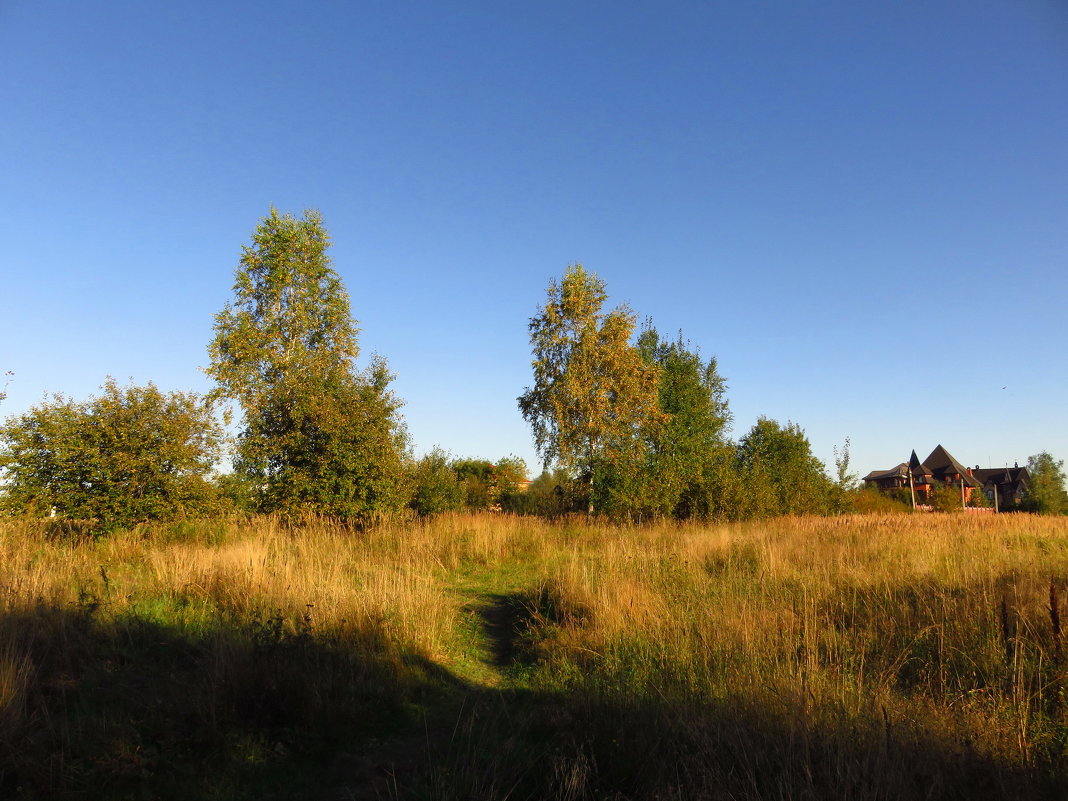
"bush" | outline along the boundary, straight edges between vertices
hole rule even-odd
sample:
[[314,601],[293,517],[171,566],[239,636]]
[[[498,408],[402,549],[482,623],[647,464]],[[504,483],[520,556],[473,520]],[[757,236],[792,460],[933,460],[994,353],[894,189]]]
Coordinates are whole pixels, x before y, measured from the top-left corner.
[[9,418],[0,429],[0,464],[6,480],[0,506],[11,513],[96,521],[100,528],[118,528],[149,520],[163,520],[209,513],[217,508],[218,494],[207,478],[220,450],[223,433],[209,403],[194,393],[163,393],[153,385],[120,387],[109,377],[99,396],[80,403],[59,394],[21,415]]
[[504,511],[513,513],[553,517],[585,509],[585,503],[581,488],[577,488],[565,471],[557,470],[551,473],[547,470],[533,480],[525,491],[514,489],[503,494],[501,504]]
[[903,495],[901,489],[884,491],[868,487],[864,487],[850,493],[853,511],[862,514],[890,514],[911,511],[912,507],[909,491],[906,487]]
[[412,471],[412,496],[409,506],[422,516],[427,516],[462,509],[465,502],[465,489],[451,465],[447,454],[439,448],[435,448],[416,463]]
[[952,513],[961,512],[963,509],[961,495],[961,490],[959,485],[952,484],[939,487],[934,487],[929,494],[927,504],[931,506],[933,510],[939,512]]

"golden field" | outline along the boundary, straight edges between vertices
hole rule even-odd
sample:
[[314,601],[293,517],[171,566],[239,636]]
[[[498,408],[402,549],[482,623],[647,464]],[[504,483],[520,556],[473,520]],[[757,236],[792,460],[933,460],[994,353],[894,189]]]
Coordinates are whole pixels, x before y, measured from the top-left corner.
[[555,520],[484,514],[398,521],[359,533],[327,521],[213,520],[135,529],[94,540],[41,521],[0,521],[0,796],[16,798],[976,798],[1056,798],[1068,793],[1065,616],[1068,612],[1068,518],[907,514],[773,519],[747,523],[621,526],[580,518]]

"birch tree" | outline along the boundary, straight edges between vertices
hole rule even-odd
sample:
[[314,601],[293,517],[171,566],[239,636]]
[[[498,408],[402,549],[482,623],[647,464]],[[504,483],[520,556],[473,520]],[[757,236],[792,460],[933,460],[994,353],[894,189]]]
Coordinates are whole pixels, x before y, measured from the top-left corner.
[[599,501],[599,468],[623,463],[639,444],[642,433],[654,426],[660,417],[657,401],[657,366],[645,362],[630,341],[635,325],[635,315],[625,305],[603,312],[607,296],[604,282],[578,264],[569,267],[561,281],[553,280],[548,287],[546,303],[529,322],[534,383],[518,399],[519,409],[531,426],[536,447],[545,464],[553,463],[578,477],[588,490],[588,510],[593,513]]
[[382,360],[376,358],[365,372],[356,371],[358,327],[351,314],[349,297],[327,254],[330,241],[319,213],[308,211],[302,220],[272,209],[256,230],[250,246],[245,246],[235,278],[233,298],[215,318],[215,335],[209,347],[211,363],[206,372],[218,382],[216,394],[239,403],[245,422],[238,438],[236,468],[255,480],[261,489],[258,505],[262,511],[313,512],[366,520],[401,505],[406,434],[399,416],[400,402],[389,389],[392,375]]

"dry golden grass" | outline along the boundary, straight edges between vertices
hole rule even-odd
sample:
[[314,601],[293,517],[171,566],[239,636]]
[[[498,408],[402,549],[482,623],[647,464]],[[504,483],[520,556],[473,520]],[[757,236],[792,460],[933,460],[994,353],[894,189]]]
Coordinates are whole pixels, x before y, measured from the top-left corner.
[[[514,635],[526,669],[484,683],[498,687],[513,684],[562,697],[648,698],[684,711],[709,704],[739,704],[804,731],[856,732],[850,736],[938,743],[952,753],[978,753],[1001,764],[1062,774],[1068,733],[1068,654],[1058,618],[1068,613],[1068,519],[1013,515],[885,515],[781,519],[738,524],[617,526],[577,518],[553,522],[499,515],[455,515],[428,521],[398,521],[359,533],[323,519],[290,529],[273,520],[211,521],[200,527],[134,530],[99,539],[47,536],[45,523],[0,521],[0,616],[30,615],[35,608],[90,610],[96,621],[150,619],[162,626],[206,627],[275,620],[292,636],[368,631],[399,653],[415,654],[457,676],[486,678],[489,646],[471,642],[487,635],[472,627],[472,605],[507,592],[529,606]],[[41,695],[28,628],[0,627],[0,741],[14,736]]]

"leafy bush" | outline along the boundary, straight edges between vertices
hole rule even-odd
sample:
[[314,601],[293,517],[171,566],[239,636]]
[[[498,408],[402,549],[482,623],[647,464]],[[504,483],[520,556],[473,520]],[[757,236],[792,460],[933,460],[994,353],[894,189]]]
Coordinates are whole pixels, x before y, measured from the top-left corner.
[[937,512],[955,513],[963,511],[960,486],[955,484],[934,487],[929,494],[926,502]]
[[852,511],[862,514],[890,514],[911,511],[911,500],[907,487],[903,496],[900,490],[882,491],[867,486],[850,493]]
[[409,506],[421,515],[426,516],[462,509],[465,501],[465,490],[451,464],[447,453],[439,448],[435,448],[416,463],[412,471],[412,496]]
[[223,434],[209,403],[194,393],[163,393],[153,385],[121,387],[109,377],[99,395],[81,403],[58,394],[25,413],[8,419],[0,429],[0,462],[6,481],[0,503],[5,512],[96,521],[101,528],[125,527],[144,520],[161,520],[208,513],[217,508],[218,494],[207,477],[218,456]]

